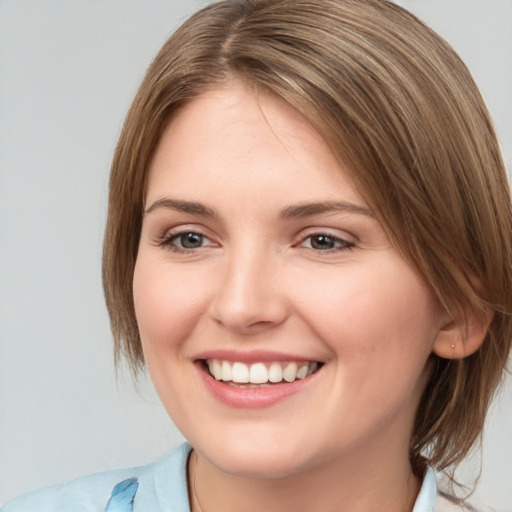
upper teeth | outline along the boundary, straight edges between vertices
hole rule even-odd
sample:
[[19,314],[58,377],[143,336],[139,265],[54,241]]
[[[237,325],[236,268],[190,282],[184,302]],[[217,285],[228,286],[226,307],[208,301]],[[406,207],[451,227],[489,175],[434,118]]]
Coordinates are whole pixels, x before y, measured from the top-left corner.
[[261,362],[255,363],[249,365],[242,362],[234,362],[223,360],[212,359],[206,361],[210,372],[216,380],[220,380],[228,382],[242,383],[263,384],[268,382],[275,383],[283,381],[292,382],[298,379],[302,379],[314,372],[318,368],[318,363],[314,362],[279,362],[265,363]]

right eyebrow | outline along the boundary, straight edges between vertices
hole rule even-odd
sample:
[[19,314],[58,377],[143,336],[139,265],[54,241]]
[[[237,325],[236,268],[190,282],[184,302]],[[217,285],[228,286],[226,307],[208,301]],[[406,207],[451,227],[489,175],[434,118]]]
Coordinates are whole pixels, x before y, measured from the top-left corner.
[[299,218],[311,216],[319,214],[340,211],[338,212],[353,213],[373,217],[374,217],[373,212],[367,207],[348,202],[332,201],[321,201],[323,202],[308,203],[293,205],[289,206],[282,211],[281,216],[284,218]]
[[144,211],[144,216],[160,208],[165,208],[186,213],[209,217],[217,217],[216,211],[200,203],[196,202],[184,201],[165,197],[157,200],[154,202]]

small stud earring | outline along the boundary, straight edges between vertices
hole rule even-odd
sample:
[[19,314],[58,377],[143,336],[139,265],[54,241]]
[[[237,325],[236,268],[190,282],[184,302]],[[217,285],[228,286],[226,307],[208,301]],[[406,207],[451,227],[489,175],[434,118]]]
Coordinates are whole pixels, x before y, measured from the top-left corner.
[[455,347],[455,343],[452,343],[451,346],[452,349],[456,348]]

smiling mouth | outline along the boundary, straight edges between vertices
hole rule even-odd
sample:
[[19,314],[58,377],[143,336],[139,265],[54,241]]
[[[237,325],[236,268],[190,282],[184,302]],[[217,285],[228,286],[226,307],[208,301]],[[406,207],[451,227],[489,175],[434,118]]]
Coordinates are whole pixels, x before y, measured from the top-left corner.
[[318,371],[323,364],[317,361],[278,361],[266,363],[262,362],[258,362],[251,364],[239,362],[215,359],[203,360],[203,365],[205,369],[215,380],[224,382],[228,385],[236,387],[253,388],[267,387],[272,385],[289,383],[306,378]]

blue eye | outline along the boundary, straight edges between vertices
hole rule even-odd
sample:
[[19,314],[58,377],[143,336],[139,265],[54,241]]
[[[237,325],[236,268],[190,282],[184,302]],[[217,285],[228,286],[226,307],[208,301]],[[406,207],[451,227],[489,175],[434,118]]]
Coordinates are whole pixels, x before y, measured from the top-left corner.
[[349,242],[338,237],[326,234],[315,234],[311,235],[304,239],[303,246],[319,251],[340,250],[352,248],[353,244]]
[[181,248],[188,249],[193,249],[198,248],[203,246],[204,238],[202,235],[192,232],[187,233],[182,233],[174,236],[170,241]]
[[181,231],[183,232],[173,233],[166,236],[158,242],[158,246],[164,247],[176,252],[183,252],[192,251],[206,246],[211,245],[211,241],[205,236],[199,233],[191,231]]

